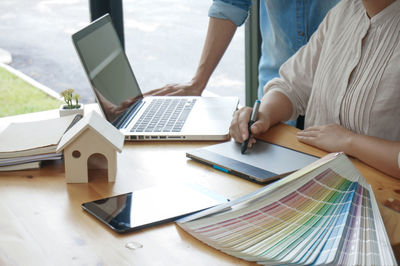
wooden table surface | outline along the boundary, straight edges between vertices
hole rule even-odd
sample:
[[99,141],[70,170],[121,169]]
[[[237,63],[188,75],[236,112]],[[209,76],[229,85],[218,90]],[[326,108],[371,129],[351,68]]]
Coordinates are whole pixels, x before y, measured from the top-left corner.
[[[118,155],[118,171],[115,183],[107,183],[105,170],[91,170],[89,184],[65,184],[63,162],[59,161],[46,164],[42,169],[0,173],[0,265],[226,265],[254,265],[224,254],[202,243],[185,232],[174,223],[170,223],[122,235],[115,233],[80,208],[81,203],[157,185],[185,182],[196,183],[224,196],[231,199],[253,191],[261,186],[251,182],[216,170],[186,158],[186,151],[212,144],[215,142],[126,142],[122,153]],[[387,176],[372,168],[353,160],[356,166],[373,188],[389,238],[398,258],[400,241],[400,213],[382,205],[389,199],[400,200],[400,180]],[[322,156],[325,152],[298,142],[295,137],[297,129],[282,124],[273,128],[263,138],[271,142],[315,155]],[[23,120],[32,116],[0,119],[0,127],[11,121]],[[44,112],[33,117],[50,117],[57,114],[53,112]],[[130,248],[137,245],[143,247],[135,249]]]

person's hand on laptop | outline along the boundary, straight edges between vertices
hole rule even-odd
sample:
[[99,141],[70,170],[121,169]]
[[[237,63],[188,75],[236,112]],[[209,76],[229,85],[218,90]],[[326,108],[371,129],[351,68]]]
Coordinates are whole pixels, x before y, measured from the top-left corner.
[[187,82],[189,83],[177,84],[168,84],[163,87],[156,89],[150,91],[143,94],[145,96],[201,96],[201,94],[203,90],[203,88],[197,85],[196,85],[192,82]]

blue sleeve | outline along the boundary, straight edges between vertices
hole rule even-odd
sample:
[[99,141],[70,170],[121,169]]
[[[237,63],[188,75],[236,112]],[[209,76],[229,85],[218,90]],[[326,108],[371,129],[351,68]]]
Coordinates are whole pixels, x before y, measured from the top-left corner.
[[252,3],[251,0],[214,0],[209,10],[208,16],[223,19],[229,19],[238,26],[241,26],[245,21],[248,15],[248,12]]

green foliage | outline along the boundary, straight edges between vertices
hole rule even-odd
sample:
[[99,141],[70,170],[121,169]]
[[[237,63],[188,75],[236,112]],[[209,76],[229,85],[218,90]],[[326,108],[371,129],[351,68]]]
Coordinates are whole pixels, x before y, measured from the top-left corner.
[[[65,109],[73,109],[78,108],[80,107],[79,103],[80,95],[78,94],[74,94],[74,89],[70,88],[65,90],[60,93],[64,100],[67,105]],[[73,100],[75,100],[75,104],[73,104]]]
[[1,117],[48,110],[58,108],[62,102],[48,95],[39,89],[30,85],[23,80],[0,67],[0,117]]

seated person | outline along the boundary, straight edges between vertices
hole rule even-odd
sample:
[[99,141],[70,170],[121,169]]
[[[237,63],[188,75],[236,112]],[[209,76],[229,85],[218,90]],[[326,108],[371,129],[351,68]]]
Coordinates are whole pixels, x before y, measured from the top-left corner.
[[[330,11],[307,45],[304,46],[280,68],[280,77],[272,80],[266,84],[258,115],[257,122],[252,125],[251,133],[256,136],[266,131],[276,123],[293,119],[300,115],[305,115],[305,130],[299,132],[297,136],[298,140],[330,152],[342,151],[394,177],[400,178],[400,16],[400,1],[390,0],[343,0]],[[230,132],[235,141],[242,142],[247,139],[249,134],[247,126],[252,108],[244,107],[236,112],[231,123]],[[249,147],[256,142],[253,136],[249,142]]]

